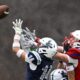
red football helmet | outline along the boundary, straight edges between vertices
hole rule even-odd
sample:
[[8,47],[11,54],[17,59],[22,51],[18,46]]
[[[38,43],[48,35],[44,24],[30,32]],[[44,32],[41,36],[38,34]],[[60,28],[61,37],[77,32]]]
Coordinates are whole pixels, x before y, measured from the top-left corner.
[[63,43],[62,43],[64,47],[64,49],[66,52],[69,48],[74,47],[72,48],[79,47],[80,47],[80,30],[76,30],[72,32],[71,32],[69,36],[67,38],[66,36]]

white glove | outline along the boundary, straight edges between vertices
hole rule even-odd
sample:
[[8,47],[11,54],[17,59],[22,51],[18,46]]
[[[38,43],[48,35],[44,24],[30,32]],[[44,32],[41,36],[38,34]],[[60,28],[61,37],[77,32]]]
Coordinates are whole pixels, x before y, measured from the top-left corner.
[[13,29],[15,30],[15,34],[21,34],[22,30],[22,26],[23,20],[19,19],[20,20],[17,19],[11,23],[13,23]]
[[23,29],[23,32],[25,32],[27,38],[33,41],[35,41],[36,33],[35,35],[35,31],[34,29],[32,33],[28,28],[27,26],[24,31]]
[[26,51],[31,48],[36,48],[37,44],[35,41],[35,35],[36,37],[35,31],[34,29],[32,33],[28,28],[27,26],[25,29],[22,29],[21,37],[20,42],[22,49],[26,50]]
[[31,40],[26,37],[26,35],[21,33],[20,43],[22,48],[22,49],[27,50],[32,47],[36,47],[37,45],[37,43],[36,42]]

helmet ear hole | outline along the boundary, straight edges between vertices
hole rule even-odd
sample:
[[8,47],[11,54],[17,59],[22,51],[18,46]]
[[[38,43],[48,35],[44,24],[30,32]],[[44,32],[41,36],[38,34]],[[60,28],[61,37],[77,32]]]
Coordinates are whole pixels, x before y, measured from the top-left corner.
[[46,52],[46,50],[43,50],[43,52]]
[[52,48],[51,46],[50,48]]

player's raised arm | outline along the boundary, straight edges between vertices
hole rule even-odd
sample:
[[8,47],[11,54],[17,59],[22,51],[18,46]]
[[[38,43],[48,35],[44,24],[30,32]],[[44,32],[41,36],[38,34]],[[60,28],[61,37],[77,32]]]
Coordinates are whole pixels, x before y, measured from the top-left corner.
[[19,57],[21,57],[24,61],[25,59],[25,55],[27,54],[23,51],[25,50],[20,49],[20,37],[22,30],[22,25],[23,21],[21,19],[17,20],[17,18],[14,22],[13,20],[13,28],[15,32],[14,38],[13,41],[12,49],[15,54]]

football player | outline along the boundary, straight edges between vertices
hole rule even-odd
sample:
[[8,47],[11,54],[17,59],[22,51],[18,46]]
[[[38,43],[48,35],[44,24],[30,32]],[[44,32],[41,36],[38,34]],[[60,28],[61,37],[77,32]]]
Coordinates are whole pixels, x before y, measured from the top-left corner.
[[[15,32],[15,35],[14,36],[12,49],[17,56],[18,57],[22,59],[22,60],[26,62],[27,66],[26,65],[27,70],[26,75],[26,80],[47,80],[48,76],[48,75],[50,72],[52,68],[53,61],[52,56],[54,56],[56,54],[57,50],[57,43],[52,39],[48,37],[40,38],[42,39],[37,40],[38,38],[37,39],[33,38],[32,39],[32,34],[30,34],[30,32],[27,28],[27,32],[26,35],[21,35],[26,32],[24,31],[26,30],[22,30],[22,24],[23,22],[20,18],[19,20],[13,21],[13,28]],[[29,49],[29,47],[33,48],[31,49]],[[25,44],[25,40],[27,41]],[[22,37],[23,39],[23,40],[21,39]],[[21,45],[22,49],[20,47]],[[21,40],[21,44],[20,42]],[[27,47],[28,49],[26,49]],[[27,38],[24,38],[25,37]]]
[[[65,38],[65,41],[63,42],[63,45],[65,50],[65,54],[62,54],[60,52],[57,52],[57,54],[54,57],[55,57],[62,60],[63,61],[69,64],[68,65],[71,65],[66,68],[68,72],[72,73],[68,76],[69,77],[69,80],[80,80],[80,75],[79,75],[80,74],[80,68],[79,67],[80,66],[80,30],[76,30],[70,33],[70,35],[69,36]],[[73,75],[74,75],[74,76]],[[72,76],[72,77],[71,77]],[[70,79],[71,78],[71,79]]]

